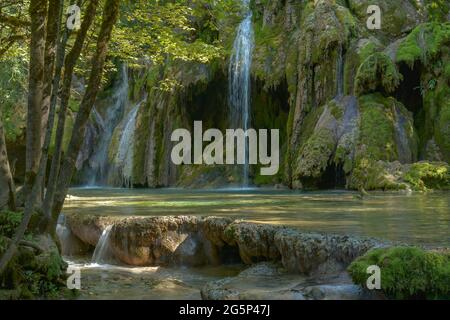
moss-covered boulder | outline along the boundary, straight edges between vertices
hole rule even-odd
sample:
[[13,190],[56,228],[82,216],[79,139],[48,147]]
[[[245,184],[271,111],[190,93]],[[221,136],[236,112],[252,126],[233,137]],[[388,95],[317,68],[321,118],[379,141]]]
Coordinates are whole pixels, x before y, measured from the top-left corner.
[[[60,297],[66,294],[66,273],[67,265],[63,260],[59,252],[56,244],[49,235],[39,235],[28,231],[25,236],[23,241],[19,242],[19,247],[3,273],[0,276],[0,300],[5,299],[22,299],[53,298]],[[0,212],[0,256],[4,253],[10,243],[15,230],[22,220],[22,213],[10,212]]]
[[354,282],[364,287],[369,276],[367,272],[367,267],[375,265],[381,268],[381,290],[389,297],[397,299],[415,299],[419,298],[436,299],[450,299],[450,252],[446,251],[439,252],[427,251],[418,248],[408,247],[394,247],[390,248],[374,249],[363,256],[357,259],[349,266],[348,270]]

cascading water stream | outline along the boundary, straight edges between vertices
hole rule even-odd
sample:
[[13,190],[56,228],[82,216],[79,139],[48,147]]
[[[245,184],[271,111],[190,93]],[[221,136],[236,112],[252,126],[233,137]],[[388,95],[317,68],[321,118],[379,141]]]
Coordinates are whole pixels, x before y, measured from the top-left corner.
[[343,96],[344,94],[344,58],[343,49],[341,45],[338,52],[338,54],[336,68],[336,97],[339,98]]
[[[247,11],[244,20],[240,23],[234,43],[233,48],[233,52],[230,60],[229,69],[229,94],[230,114],[231,126],[235,129],[239,129],[248,130],[250,126],[250,92],[250,76],[252,59],[252,55],[254,44],[254,34],[252,22],[252,12],[249,8],[249,0],[242,0]],[[242,172],[242,181],[243,187],[247,187],[249,183],[248,141],[246,142],[244,151],[245,159]]]
[[56,233],[60,242],[61,246],[61,253],[62,255],[66,255],[70,254],[71,244],[71,232],[66,223],[66,218],[62,213],[58,218],[56,230]]
[[115,168],[119,171],[119,175],[121,179],[121,187],[132,187],[132,183],[131,179],[132,175],[133,157],[133,152],[135,132],[136,120],[137,114],[139,109],[142,104],[147,99],[145,99],[139,103],[135,105],[128,115],[125,124],[119,144],[118,150],[115,159]]
[[112,226],[107,226],[103,231],[101,236],[95,248],[92,258],[92,262],[95,263],[99,264],[108,262],[111,258],[110,239],[110,235],[112,228]]
[[120,77],[120,81],[115,88],[115,92],[113,98],[113,104],[106,109],[106,113],[103,118],[95,108],[94,111],[94,117],[101,130],[99,142],[97,144],[93,155],[90,157],[89,162],[92,171],[88,172],[89,177],[86,180],[89,186],[105,185],[107,181],[108,171],[108,151],[112,136],[115,128],[123,117],[124,110],[128,99],[128,90],[129,86],[128,79],[128,68],[124,63],[121,68]]

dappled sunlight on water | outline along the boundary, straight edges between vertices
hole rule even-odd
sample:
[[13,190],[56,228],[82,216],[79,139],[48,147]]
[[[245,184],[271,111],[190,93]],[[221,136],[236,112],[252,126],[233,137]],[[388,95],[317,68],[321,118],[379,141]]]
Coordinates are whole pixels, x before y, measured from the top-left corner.
[[118,189],[85,188],[81,189],[71,189],[64,211],[68,213],[74,212],[87,214],[128,216],[143,215],[149,216],[178,215],[224,216],[256,222],[284,225],[308,231],[339,233],[375,237],[395,241],[432,246],[450,246],[450,193],[437,193],[407,195],[396,193],[375,193],[360,200],[355,193],[344,191],[312,192],[308,193],[288,190],[252,189],[189,190],[177,189]]

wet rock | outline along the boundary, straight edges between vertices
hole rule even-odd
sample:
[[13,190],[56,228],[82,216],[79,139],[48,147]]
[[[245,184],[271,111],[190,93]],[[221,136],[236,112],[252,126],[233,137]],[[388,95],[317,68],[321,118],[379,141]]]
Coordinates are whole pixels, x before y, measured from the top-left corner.
[[229,262],[243,262],[249,265],[264,261],[280,262],[284,268],[293,273],[308,274],[331,274],[341,271],[356,258],[372,248],[381,245],[375,240],[344,236],[309,233],[303,233],[295,229],[222,218],[211,217],[177,216],[116,218],[102,217],[89,217],[78,215],[68,215],[67,226],[78,239],[87,244],[96,245],[101,233],[108,225],[112,227],[109,241],[111,249],[116,259],[126,264],[139,266],[148,265],[184,265],[189,266],[218,265]]
[[238,246],[240,256],[243,262],[247,264],[251,264],[258,261],[265,260],[279,260],[280,254],[274,242],[275,233],[279,228],[270,225],[258,224],[243,222],[234,222],[227,227],[224,232],[224,235],[230,245]]
[[361,287],[352,284],[350,279],[346,273],[337,273],[333,276],[319,277],[308,277],[290,274],[279,264],[264,262],[252,266],[245,270],[235,277],[231,277],[207,283],[201,290],[202,298],[208,300],[316,300],[357,300],[382,299],[383,297],[373,292],[369,292],[360,288]]
[[283,265],[290,271],[308,274],[312,272],[323,273],[328,273],[342,270],[357,257],[363,254],[376,245],[376,242],[372,240],[365,240],[355,239],[345,236],[338,236],[315,234],[299,233],[298,231],[290,229],[285,229],[277,232],[274,238],[274,242],[280,253]]
[[124,219],[114,225],[112,232],[111,246],[113,252],[116,257],[127,264],[136,265],[167,265],[171,264],[184,265],[202,265],[207,264],[208,260],[204,247],[209,240],[203,237],[200,233],[198,218],[194,217],[144,217],[140,218],[132,218]]

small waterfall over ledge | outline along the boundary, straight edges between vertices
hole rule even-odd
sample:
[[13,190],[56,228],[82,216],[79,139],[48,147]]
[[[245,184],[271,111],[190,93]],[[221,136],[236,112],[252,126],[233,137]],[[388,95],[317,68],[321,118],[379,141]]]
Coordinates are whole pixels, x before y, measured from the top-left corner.
[[109,240],[110,242],[110,235],[112,228],[112,226],[107,226],[103,231],[101,236],[95,248],[92,258],[92,262],[97,264],[106,263],[110,261],[112,257],[110,245]]
[[[232,128],[236,129],[240,128],[244,130],[250,129],[251,121],[250,99],[251,91],[250,85],[251,77],[251,72],[252,54],[254,46],[254,34],[252,22],[252,12],[249,8],[249,0],[242,0],[247,11],[244,20],[240,23],[234,43],[233,48],[233,52],[230,60],[229,69],[229,93],[230,115],[230,123]],[[249,177],[248,142],[245,143],[245,162],[242,171],[242,181],[243,187],[249,186]]]

